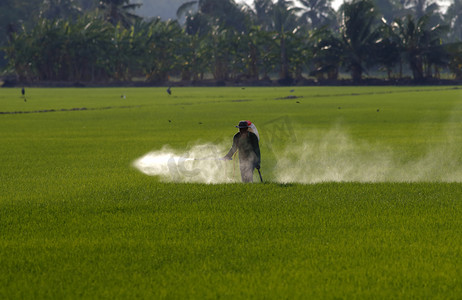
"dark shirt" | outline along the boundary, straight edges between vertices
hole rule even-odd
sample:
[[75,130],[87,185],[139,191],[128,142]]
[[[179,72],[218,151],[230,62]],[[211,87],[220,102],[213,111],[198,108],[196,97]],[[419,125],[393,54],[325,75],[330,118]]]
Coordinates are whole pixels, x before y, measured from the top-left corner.
[[239,151],[239,161],[242,162],[251,163],[255,167],[260,165],[261,158],[258,138],[253,132],[248,132],[246,137],[242,136],[240,132],[239,132],[234,135],[233,140],[233,144],[226,157],[231,158],[238,149]]

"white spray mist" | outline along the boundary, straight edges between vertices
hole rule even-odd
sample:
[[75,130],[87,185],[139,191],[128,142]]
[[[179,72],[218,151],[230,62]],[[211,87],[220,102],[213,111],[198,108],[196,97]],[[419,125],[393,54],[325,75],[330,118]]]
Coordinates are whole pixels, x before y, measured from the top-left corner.
[[[293,182],[307,184],[325,182],[462,182],[462,152],[460,147],[462,143],[461,126],[462,122],[461,109],[454,108],[452,114],[443,127],[440,136],[442,141],[437,145],[429,146],[425,149],[421,149],[421,156],[410,160],[397,150],[379,143],[375,144],[351,138],[344,126],[336,125],[326,132],[307,133],[305,137],[297,136],[291,131],[290,120],[280,118],[262,127],[273,134],[273,138],[263,130],[260,146],[262,150],[262,169],[268,181],[283,183]],[[219,183],[240,182],[240,175],[237,157],[232,162],[219,160],[227,151],[230,145],[224,142],[220,144],[211,143],[195,145],[183,152],[173,150],[166,146],[160,150],[151,152],[133,162],[133,166],[148,175],[159,176],[165,181],[209,183]],[[284,134],[274,135],[277,130]],[[277,144],[273,144],[273,139],[279,140]],[[285,136],[286,140],[278,139]]]
[[236,172],[236,161],[224,161],[220,159],[226,154],[227,148],[223,145],[210,144],[205,144],[195,145],[186,151],[182,152],[174,150],[165,145],[161,150],[150,152],[139,158],[133,162],[133,166],[145,174],[152,176],[158,176],[164,181],[206,183],[211,184],[235,182]]
[[417,182],[421,181],[432,182],[462,182],[462,165],[460,151],[454,139],[455,134],[452,128],[446,128],[444,142],[437,146],[431,146],[426,149],[422,149],[424,155],[413,160],[404,160],[398,151],[387,148],[382,145],[358,141],[351,138],[345,130],[335,127],[320,136],[310,136],[303,139],[297,144],[288,145],[286,149],[277,155],[278,159],[273,172],[276,182],[312,183],[325,182]]

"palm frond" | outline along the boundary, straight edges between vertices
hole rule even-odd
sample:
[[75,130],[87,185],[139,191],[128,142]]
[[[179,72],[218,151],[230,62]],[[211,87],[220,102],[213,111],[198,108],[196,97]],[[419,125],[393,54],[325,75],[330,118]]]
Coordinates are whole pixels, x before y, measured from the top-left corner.
[[190,1],[181,5],[177,10],[176,14],[178,19],[181,19],[181,17],[188,14],[188,12],[192,10],[197,3],[198,5],[198,1]]

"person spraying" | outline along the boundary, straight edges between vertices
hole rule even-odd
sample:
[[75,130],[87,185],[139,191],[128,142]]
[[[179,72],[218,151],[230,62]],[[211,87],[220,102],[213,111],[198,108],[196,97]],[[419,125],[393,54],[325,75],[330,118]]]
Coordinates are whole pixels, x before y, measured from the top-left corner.
[[259,172],[261,159],[259,144],[259,137],[258,132],[254,124],[249,121],[240,121],[236,127],[239,128],[239,132],[234,135],[232,147],[229,151],[222,159],[231,160],[236,151],[239,151],[239,162],[242,182],[253,182],[253,174],[255,167]]

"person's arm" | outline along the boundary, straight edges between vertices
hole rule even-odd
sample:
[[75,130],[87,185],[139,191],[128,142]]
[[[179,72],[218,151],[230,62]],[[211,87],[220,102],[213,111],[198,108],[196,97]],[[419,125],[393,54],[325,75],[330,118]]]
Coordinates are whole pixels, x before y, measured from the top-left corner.
[[237,142],[238,138],[238,134],[236,134],[233,138],[233,143],[231,148],[227,154],[222,158],[224,159],[231,160],[232,158],[232,157],[237,150],[238,149]]

